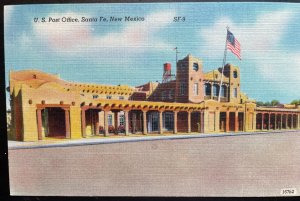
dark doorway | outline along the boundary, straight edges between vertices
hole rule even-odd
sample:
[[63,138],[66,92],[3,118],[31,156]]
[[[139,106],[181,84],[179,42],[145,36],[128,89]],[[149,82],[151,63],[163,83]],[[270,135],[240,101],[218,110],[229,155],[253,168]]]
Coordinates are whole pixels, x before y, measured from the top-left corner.
[[229,130],[231,131],[235,131],[235,112],[230,112],[229,117]]
[[286,126],[287,119],[287,115],[285,114],[283,115],[282,116],[282,127],[283,129],[287,129],[287,124]]
[[288,117],[288,122],[287,129],[291,129],[292,127],[292,115],[289,114]]
[[200,112],[192,112],[191,115],[191,132],[200,132]]
[[276,129],[281,129],[281,114],[277,114],[276,117]]
[[49,108],[45,108],[42,112],[43,127],[45,134],[46,137],[66,137],[66,133],[65,116],[65,112],[62,108],[50,107]]
[[293,116],[293,126],[292,124],[293,128],[293,129],[297,128],[297,122],[298,120],[297,115],[293,115],[292,118]]
[[99,131],[97,132],[99,121],[99,114],[100,110],[98,109],[87,109],[85,112],[86,131],[86,134],[89,135],[95,135],[99,133]]
[[263,114],[260,113],[256,114],[256,129],[262,129],[262,115]]
[[[137,133],[141,133],[143,130],[143,115],[142,111],[137,110],[133,110],[129,112],[129,124],[130,132],[134,134]],[[159,124],[159,120],[157,123]],[[154,123],[153,121],[152,123]]]
[[219,124],[220,122],[219,129],[221,132],[225,132],[226,130],[226,112],[220,112],[220,119]]
[[177,121],[177,126],[178,132],[188,132],[188,113],[186,112],[178,112],[177,120],[178,122]]
[[243,112],[239,112],[238,115],[238,129],[239,131],[243,131],[244,129],[244,113]]

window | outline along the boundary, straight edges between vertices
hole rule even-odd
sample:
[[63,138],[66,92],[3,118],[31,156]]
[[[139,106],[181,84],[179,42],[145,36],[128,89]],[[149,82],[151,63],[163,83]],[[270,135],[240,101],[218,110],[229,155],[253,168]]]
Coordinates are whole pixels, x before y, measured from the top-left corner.
[[93,95],[93,99],[97,99],[98,97],[98,95]]
[[123,114],[119,116],[119,124],[123,126],[124,124],[125,126],[125,116]]
[[234,97],[237,98],[237,88],[234,88],[234,92],[233,90],[234,94]]
[[112,124],[112,114],[108,114],[108,125],[111,126]]
[[124,96],[119,96],[119,100],[124,100]]
[[152,112],[148,114],[148,131],[151,132],[158,131],[159,127],[159,113],[157,112]]
[[180,95],[185,95],[186,89],[186,84],[185,83],[181,83],[180,86]]
[[205,93],[205,96],[210,96],[211,94],[211,84],[210,83],[206,83],[204,86],[205,90],[204,89]]
[[222,85],[221,94],[222,97],[226,97],[227,95],[227,87],[224,85]]
[[213,94],[214,96],[218,96],[219,94],[219,89],[220,89],[219,85],[215,84],[213,86]]
[[198,71],[199,68],[198,63],[193,63],[193,69],[194,71]]
[[194,83],[193,89],[194,95],[198,95],[198,83]]
[[233,77],[236,78],[238,77],[237,71],[233,71]]
[[174,89],[173,89],[169,91],[169,99],[173,99],[174,97]]
[[163,114],[163,128],[168,131],[169,131],[173,130],[174,126],[174,114],[170,112],[166,112],[164,113]]
[[112,99],[112,96],[108,95],[107,97],[106,95],[106,99]]

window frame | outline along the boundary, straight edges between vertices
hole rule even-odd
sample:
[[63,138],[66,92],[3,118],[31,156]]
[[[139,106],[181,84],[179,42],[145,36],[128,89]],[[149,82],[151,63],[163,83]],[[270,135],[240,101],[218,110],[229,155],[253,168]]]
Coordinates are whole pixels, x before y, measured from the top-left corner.
[[234,88],[233,90],[233,94],[234,98],[237,98],[238,91],[237,88]]
[[112,114],[108,114],[107,117],[108,126],[112,126],[113,122],[112,121],[113,117],[112,119]]
[[187,86],[186,88],[186,83],[180,83],[180,87],[179,91],[180,95],[186,95],[186,90]]
[[[204,86],[204,92],[205,96],[211,96],[212,92],[211,87],[211,83],[205,83]],[[210,94],[207,94],[207,89],[209,89]]]
[[[194,83],[193,86],[193,91],[194,95],[197,95],[195,96],[199,95],[199,83]],[[196,87],[196,88],[195,89],[195,87]]]
[[199,64],[195,62],[193,64],[193,70],[197,72],[199,69]]

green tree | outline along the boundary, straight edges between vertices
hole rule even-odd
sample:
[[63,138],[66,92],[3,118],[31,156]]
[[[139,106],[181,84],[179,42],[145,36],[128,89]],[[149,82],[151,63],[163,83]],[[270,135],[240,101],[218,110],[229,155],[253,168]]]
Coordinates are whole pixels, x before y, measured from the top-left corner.
[[272,100],[271,103],[272,106],[276,106],[280,104],[281,103],[277,100]]
[[293,100],[291,103],[291,104],[300,105],[300,99],[298,100]]
[[256,102],[257,106],[276,106],[280,104],[281,103],[277,100],[272,100],[271,102],[267,101],[268,102],[264,102],[260,101]]
[[259,102],[256,102],[257,106],[263,106],[265,104],[261,101],[257,101]]

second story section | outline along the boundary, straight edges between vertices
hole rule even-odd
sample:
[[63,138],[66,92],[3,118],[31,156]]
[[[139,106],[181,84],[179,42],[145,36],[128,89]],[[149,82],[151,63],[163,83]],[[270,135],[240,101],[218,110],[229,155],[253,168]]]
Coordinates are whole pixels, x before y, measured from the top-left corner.
[[[204,78],[204,83],[203,87],[204,95],[204,99],[207,100],[212,99],[217,101],[218,100],[219,92],[220,94],[220,101],[223,102],[228,102],[239,103],[243,102],[244,97],[240,89],[240,72],[239,68],[230,64],[226,64],[223,71],[223,79],[222,76],[222,68],[205,73]],[[222,85],[221,82],[221,78],[222,80]]]
[[[220,93],[220,102],[243,103],[248,100],[247,96],[241,92],[240,85],[240,71],[238,67],[230,64],[225,64],[222,77],[222,68],[217,69],[203,74],[203,68],[201,60],[189,54],[184,59],[177,61],[176,75],[176,79],[163,79],[163,83],[155,82],[150,82],[140,86],[136,87],[136,91],[132,95],[130,99],[132,100],[151,101],[167,102],[190,103],[199,103],[206,100],[213,100],[217,101]],[[166,74],[166,71],[164,67],[163,78]],[[172,69],[169,64],[169,69]],[[168,74],[173,76],[171,73]]]
[[204,77],[202,65],[202,61],[199,59],[189,54],[183,59],[178,61],[177,65],[176,78],[175,101],[178,102],[186,102],[199,103],[203,101],[204,99],[204,93],[203,89]]

